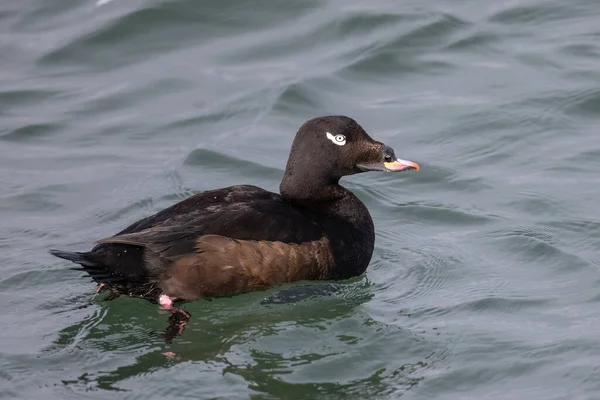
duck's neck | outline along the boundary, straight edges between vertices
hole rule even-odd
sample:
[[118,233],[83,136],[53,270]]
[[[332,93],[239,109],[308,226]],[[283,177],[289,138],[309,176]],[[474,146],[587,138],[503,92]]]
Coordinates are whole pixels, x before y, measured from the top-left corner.
[[345,198],[348,191],[339,184],[337,179],[332,179],[325,176],[305,175],[297,176],[289,171],[287,171],[280,185],[280,192],[283,198],[289,202],[309,208],[326,208],[330,205]]
[[328,216],[324,223],[324,229],[330,238],[336,264],[335,270],[331,271],[330,279],[344,279],[360,275],[365,271],[370,261],[374,246],[374,225],[368,209],[353,193],[340,185],[337,181],[329,182],[321,181],[320,185],[312,185],[292,184],[284,179],[280,187],[280,193],[285,200],[291,203],[314,212]]
[[315,212],[331,215],[335,215],[345,219],[349,222],[361,225],[365,223],[372,225],[372,221],[369,213],[365,205],[350,191],[339,184],[339,179],[324,176],[320,177],[313,174],[300,176],[295,176],[287,170],[280,185],[280,192],[282,197],[287,201]]

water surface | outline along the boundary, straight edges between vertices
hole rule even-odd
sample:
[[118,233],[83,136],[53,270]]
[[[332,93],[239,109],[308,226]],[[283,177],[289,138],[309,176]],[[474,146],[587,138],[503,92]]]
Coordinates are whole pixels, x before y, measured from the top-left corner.
[[[317,0],[266,1],[118,0],[27,0],[0,5],[0,298],[2,302],[0,353],[0,397],[26,399],[163,399],[167,398],[238,399],[360,399],[383,398],[448,399],[596,399],[600,397],[600,212],[597,201],[600,196],[600,10],[594,0],[481,2]],[[419,162],[422,171],[403,174],[364,174],[343,180],[368,206],[375,221],[377,237],[372,263],[364,276],[314,292],[293,286],[185,306],[194,316],[180,340],[168,346],[158,335],[168,318],[148,302],[122,298],[109,303],[93,297],[95,285],[46,252],[50,247],[85,250],[97,240],[198,191],[246,182],[277,191],[294,133],[306,119],[325,114],[346,114],[358,120],[372,136],[394,147],[398,156]],[[181,359],[165,359],[164,351],[175,351]]]

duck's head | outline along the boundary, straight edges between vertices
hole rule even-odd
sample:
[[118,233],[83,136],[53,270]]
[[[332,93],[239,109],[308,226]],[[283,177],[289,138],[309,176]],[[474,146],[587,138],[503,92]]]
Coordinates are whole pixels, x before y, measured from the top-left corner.
[[311,186],[337,184],[341,177],[369,171],[399,172],[409,170],[420,170],[419,165],[415,162],[399,159],[392,148],[371,138],[355,120],[345,116],[325,116],[310,119],[301,126],[294,139],[287,164],[284,179],[280,188],[283,195],[303,189],[293,187],[301,184]]

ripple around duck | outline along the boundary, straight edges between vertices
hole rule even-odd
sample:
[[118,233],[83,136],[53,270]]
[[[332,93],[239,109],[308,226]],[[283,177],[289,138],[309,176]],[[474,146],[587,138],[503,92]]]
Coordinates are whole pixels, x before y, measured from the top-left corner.
[[514,315],[519,312],[533,308],[541,309],[540,306],[547,305],[551,300],[543,298],[538,299],[534,299],[527,295],[523,295],[522,298],[494,297],[488,296],[464,302],[458,305],[453,306],[451,312],[454,313],[463,313],[464,311],[472,313],[490,313],[503,314]]
[[266,305],[289,304],[296,303],[310,299],[318,299],[335,295],[342,295],[346,290],[346,284],[324,283],[326,284],[294,285],[290,287],[279,290],[274,294],[266,297],[261,301],[261,305]]
[[[168,393],[175,396],[190,395],[201,398],[210,398],[217,386],[221,394],[230,392],[239,395],[249,390],[253,393],[280,398],[295,392],[297,398],[336,397],[369,398],[379,395],[404,393],[422,381],[428,371],[436,369],[447,355],[447,351],[438,344],[395,327],[355,317],[330,320],[328,324],[320,328],[298,324],[278,324],[277,330],[257,335],[242,335],[222,348],[216,358],[208,352],[208,348],[218,347],[208,335],[209,331],[205,330],[202,346],[192,344],[173,350],[183,358],[170,368],[164,369],[164,356],[159,366],[155,360],[157,352],[148,353],[137,358],[132,365],[124,365],[115,370],[91,375],[90,381],[100,388],[104,385],[117,390],[128,390],[128,379],[134,376],[154,393]],[[353,331],[361,341],[345,340],[334,332]],[[189,369],[179,367],[189,365],[190,359],[202,374],[193,378],[188,373]],[[199,384],[186,389],[179,383],[192,379]],[[232,336],[231,330],[217,333],[214,337]],[[402,348],[403,358],[390,357],[390,351],[395,354]],[[226,383],[234,384],[235,388],[226,389],[220,386]],[[334,381],[322,377],[331,375],[334,370]],[[173,386],[165,387],[164,381],[174,382]],[[356,359],[358,355],[361,368],[357,368]],[[133,391],[130,398],[138,398]],[[324,369],[330,373],[323,375]]]
[[[232,360],[228,372],[241,375],[247,381],[256,383],[255,389],[273,395],[288,393],[295,389],[303,391],[313,391],[318,388],[318,394],[342,392],[362,398],[369,398],[384,391],[399,393],[408,390],[421,380],[426,370],[437,368],[438,364],[445,356],[445,350],[432,341],[400,328],[355,315],[348,318],[335,319],[319,330],[305,326],[299,326],[281,331],[275,336],[258,338],[254,343],[245,344],[242,348],[251,347],[252,362],[243,362]],[[323,370],[335,370],[339,377],[334,385],[330,380],[323,380]],[[390,351],[395,355],[395,346],[407,349],[401,359],[389,357]],[[353,338],[341,339],[339,335],[329,336],[327,332],[353,332]],[[276,370],[280,376],[264,375],[264,370]],[[355,368],[356,360],[354,356],[360,354],[361,370]],[[368,378],[373,372],[380,378],[373,380]],[[272,385],[274,379],[282,383],[280,387]],[[299,359],[309,361],[300,363],[294,361]],[[412,383],[405,386],[406,378]],[[264,358],[268,364],[261,363]],[[290,348],[290,342],[295,345]]]
[[573,272],[580,268],[584,268],[589,266],[589,261],[569,252],[563,242],[545,228],[541,227],[523,227],[521,228],[514,228],[497,230],[486,233],[486,236],[495,240],[495,246],[500,248],[507,254],[531,265],[539,264],[543,262],[546,268],[556,269]]
[[[506,278],[506,273],[499,269],[499,263],[494,257],[477,257],[468,247],[475,236],[480,237],[478,232],[455,237],[449,231],[402,250],[388,251],[378,249],[376,254],[381,254],[381,261],[376,261],[377,277],[372,278],[376,280],[377,300],[388,306],[376,311],[394,320],[401,314],[411,318],[402,322],[404,326],[429,326],[439,324],[442,315],[450,320],[466,313],[485,319],[487,314],[494,312],[509,315],[520,310],[539,310],[549,303],[554,296],[548,297],[548,290],[559,288],[570,287],[568,283],[553,280],[540,282],[539,294]],[[546,271],[522,271],[522,274],[534,274],[539,280],[539,272],[548,277]],[[383,311],[388,308],[396,311],[392,312]],[[403,307],[398,314],[398,306]]]
[[[168,360],[158,352],[148,353],[149,350],[160,345],[161,339],[156,335],[149,332],[138,324],[135,317],[128,317],[124,320],[118,317],[119,311],[111,309],[110,313],[106,306],[98,308],[77,323],[62,330],[55,341],[43,351],[45,364],[59,363],[65,365],[73,364],[76,359],[77,368],[63,367],[54,373],[50,366],[45,378],[46,382],[54,383],[61,382],[74,390],[89,389],[120,390],[112,386],[115,380],[114,375],[123,375],[123,370],[131,369],[131,359],[143,361],[145,371],[151,371],[158,366],[164,367]],[[129,372],[128,377],[140,374],[139,368],[135,373]]]
[[[434,248],[422,247],[417,250],[407,248],[405,252],[400,253],[396,251],[382,251],[380,256],[382,265],[391,266],[385,274],[386,278],[378,287],[378,291],[386,293],[385,297],[393,296],[385,301],[395,304],[404,303],[419,298],[427,297],[441,291],[450,284],[456,278],[454,274],[456,266],[462,263],[462,259],[452,255],[457,250],[447,246],[438,245]],[[407,269],[401,278],[395,277],[392,280],[390,274],[397,275],[398,265],[407,264],[412,265]],[[402,293],[398,293],[398,286],[400,282],[413,282],[403,285],[409,288]],[[446,248],[445,256],[440,255]],[[373,267],[378,270],[382,269]]]
[[[97,365],[110,360],[112,354],[128,353],[164,343],[158,334],[166,325],[167,316],[158,312],[155,306],[145,301],[127,298],[115,300],[110,304],[102,301],[98,298],[90,301],[89,296],[87,300],[82,300],[85,306],[80,306],[67,312],[80,314],[86,312],[86,316],[76,323],[62,330],[52,345],[44,351],[59,357],[65,349],[80,352],[80,356],[90,356],[89,365]],[[92,360],[94,353],[108,353],[104,359]]]
[[421,225],[434,224],[438,225],[443,224],[450,226],[484,225],[494,221],[498,218],[481,212],[477,214],[463,209],[459,206],[453,205],[429,202],[409,202],[402,204],[396,204],[396,213],[403,215],[402,219],[408,221]]
[[[303,366],[309,366],[327,357],[326,353],[317,354],[315,359],[298,358],[293,355],[312,350],[310,338],[304,346],[304,343],[309,336],[321,337],[324,331],[336,332],[342,330],[342,325],[355,320],[348,311],[360,304],[347,305],[347,296],[323,301],[305,301],[292,307],[274,307],[270,309],[249,306],[253,298],[260,301],[261,293],[234,298],[187,305],[193,316],[183,338],[170,348],[183,358],[180,362],[190,361],[207,366],[216,366],[216,361],[225,359],[230,366],[235,366],[239,357],[249,357],[261,365],[260,370],[275,370],[289,367],[295,370]],[[86,380],[76,379],[66,383],[75,387],[91,385],[98,388],[123,390],[128,378],[152,375],[169,362],[157,352],[150,349],[164,348],[158,338],[148,343],[147,320],[143,317],[153,306],[128,299],[111,303],[110,310],[102,320],[101,324],[77,324],[65,331],[60,343],[50,349],[52,355],[57,358],[67,350],[74,356],[85,360],[87,376]],[[270,365],[267,359],[262,359],[256,352],[261,342],[266,343],[269,354],[276,355],[280,347],[285,354],[291,354],[290,363],[277,363]],[[334,347],[355,345],[338,339],[336,335],[325,335]],[[88,360],[88,355],[98,351],[114,356]],[[369,332],[379,328],[370,324],[358,325]],[[293,349],[289,348],[288,334],[295,337]],[[132,362],[131,352],[143,353]],[[311,334],[297,336],[298,330]],[[141,316],[137,322],[130,315]],[[101,304],[101,308],[107,308],[108,304]],[[350,299],[356,297],[349,292]],[[119,308],[111,305],[120,303]],[[194,339],[186,340],[186,336]]]

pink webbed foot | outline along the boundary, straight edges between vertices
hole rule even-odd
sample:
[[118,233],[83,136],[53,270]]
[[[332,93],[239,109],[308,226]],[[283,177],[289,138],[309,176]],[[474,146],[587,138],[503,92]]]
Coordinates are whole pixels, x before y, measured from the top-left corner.
[[173,304],[173,300],[168,296],[164,294],[161,294],[159,297],[158,301],[160,308],[165,310],[169,310],[172,308]]
[[171,314],[169,318],[169,324],[163,336],[168,343],[172,342],[173,339],[181,335],[185,328],[188,320],[192,317],[189,313],[179,308],[174,306],[174,302],[172,298],[164,294],[163,294],[158,297],[158,302],[161,309],[169,311]]

